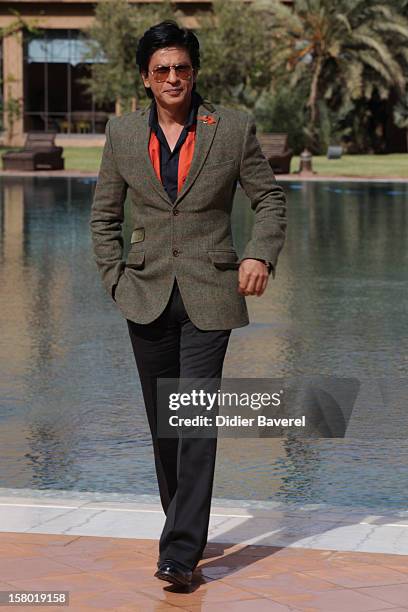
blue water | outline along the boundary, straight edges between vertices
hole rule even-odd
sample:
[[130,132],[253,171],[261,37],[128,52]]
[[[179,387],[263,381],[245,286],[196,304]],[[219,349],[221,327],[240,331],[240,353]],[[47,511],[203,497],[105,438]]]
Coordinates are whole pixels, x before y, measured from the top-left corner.
[[[392,419],[403,422],[407,414],[404,390],[408,367],[407,266],[408,262],[408,186],[400,183],[328,182],[282,183],[288,197],[288,238],[279,262],[277,275],[262,298],[248,298],[252,325],[233,331],[223,371],[227,377],[267,377],[318,373],[336,376],[353,376],[366,383],[366,408],[373,435],[365,440],[364,428],[355,429],[359,437],[317,440],[255,439],[219,441],[214,495],[218,497],[317,502],[354,506],[402,508],[408,502],[408,446],[405,434],[383,439],[380,420],[391,415],[372,382],[380,378],[395,382],[398,400],[393,403]],[[141,392],[125,322],[103,289],[93,258],[88,223],[95,179],[3,177],[0,186],[1,257],[0,276],[0,365],[0,486],[4,487],[157,494],[152,452]],[[246,196],[239,190],[234,207],[233,229],[237,250],[241,251],[250,235],[253,218]],[[131,229],[125,223],[124,233],[127,240]]]

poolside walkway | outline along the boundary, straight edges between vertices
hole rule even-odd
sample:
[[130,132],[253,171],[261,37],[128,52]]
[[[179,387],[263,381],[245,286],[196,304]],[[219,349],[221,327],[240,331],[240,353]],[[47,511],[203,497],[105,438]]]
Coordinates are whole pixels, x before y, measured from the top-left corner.
[[[300,175],[296,173],[291,174],[276,174],[276,178],[278,182],[283,181],[318,181],[359,182],[363,181],[382,182],[387,183],[391,182],[398,183],[408,183],[408,177],[372,176],[348,176],[315,174],[313,175]],[[57,170],[51,171],[47,170],[27,171],[20,171],[0,170],[0,176],[17,177],[27,177],[31,176],[42,177],[60,177],[83,178],[97,178],[98,172],[91,172],[76,170]]]
[[[115,610],[154,611],[173,610],[210,611],[214,610],[282,612],[289,611],[356,612],[408,610],[408,511],[383,510],[379,512],[360,508],[335,507],[324,504],[291,505],[279,502],[263,502],[213,499],[208,544],[203,558],[195,572],[192,586],[185,591],[154,578],[158,540],[164,519],[157,497],[65,491],[40,491],[0,489],[0,590],[70,591],[70,610]],[[54,611],[62,607],[47,606]],[[19,606],[23,610],[33,607]]]

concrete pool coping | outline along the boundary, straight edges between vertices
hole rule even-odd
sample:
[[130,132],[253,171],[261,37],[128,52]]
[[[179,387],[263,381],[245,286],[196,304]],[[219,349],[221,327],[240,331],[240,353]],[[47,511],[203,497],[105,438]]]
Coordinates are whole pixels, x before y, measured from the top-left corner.
[[407,611],[408,593],[408,518],[406,510],[382,509],[381,514],[370,509],[337,507],[326,504],[292,504],[264,501],[213,499],[208,543],[193,576],[192,586],[181,589],[156,579],[154,575],[158,552],[158,539],[164,518],[157,496],[51,490],[4,489],[0,490],[0,591],[68,591],[70,610],[161,611],[187,610],[193,612],[218,612],[220,605],[227,611],[287,612],[304,611],[338,612]]
[[[408,183],[408,177],[367,176],[362,175],[360,176],[339,176],[323,175],[301,176],[295,173],[293,174],[275,174],[278,183],[279,181],[318,182],[325,182],[329,181],[338,182],[371,182],[386,183],[390,182],[401,183]],[[66,170],[44,171],[40,170],[36,171],[8,171],[0,170],[0,176],[11,177],[31,177],[35,176],[53,178],[67,177],[68,178],[92,178],[96,179],[98,175],[96,171],[88,172],[84,171]]]
[[[281,546],[293,548],[319,549],[404,555],[408,555],[408,510],[403,509],[336,506],[327,504],[293,504],[277,501],[240,500],[213,498],[210,521],[208,541],[251,546]],[[165,520],[158,496],[95,492],[85,492],[58,490],[41,490],[0,488],[0,531],[5,532],[143,539],[158,540]]]

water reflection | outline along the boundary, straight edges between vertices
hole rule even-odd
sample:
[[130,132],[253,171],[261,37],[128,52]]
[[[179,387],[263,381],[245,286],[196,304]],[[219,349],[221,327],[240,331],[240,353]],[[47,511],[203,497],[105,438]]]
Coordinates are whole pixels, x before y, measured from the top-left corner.
[[[2,178],[0,193],[1,252],[0,279],[1,283],[0,308],[1,339],[0,410],[1,486],[157,493],[150,443],[139,384],[124,321],[105,293],[93,261],[88,221],[95,181],[91,179]],[[367,383],[364,394],[365,405],[382,424],[384,404],[370,381],[383,376],[405,380],[408,366],[407,301],[406,287],[408,190],[404,184],[325,183],[283,184],[289,198],[288,239],[280,260],[277,276],[262,299],[248,298],[252,325],[233,332],[225,365],[224,376],[260,377],[311,374],[354,376]],[[405,506],[408,481],[405,468],[408,454],[406,440],[248,440],[223,439],[219,446],[214,494],[221,497],[323,501],[348,505]],[[239,191],[234,209],[233,228],[237,250],[241,252],[251,233],[253,214],[244,195]],[[126,245],[132,228],[125,224],[124,231]],[[402,399],[395,415],[406,412]]]

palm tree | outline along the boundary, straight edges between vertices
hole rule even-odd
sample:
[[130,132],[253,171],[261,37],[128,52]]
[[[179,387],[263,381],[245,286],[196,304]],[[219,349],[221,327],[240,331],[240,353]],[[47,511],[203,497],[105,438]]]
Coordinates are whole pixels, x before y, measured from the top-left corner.
[[288,8],[278,0],[257,0],[258,8],[268,14],[271,35],[273,71],[279,80],[284,80],[293,88],[306,80],[308,85],[308,98],[306,104],[309,114],[309,130],[312,147],[316,142],[316,126],[318,119],[319,101],[325,100],[331,109],[336,110],[350,106],[350,102],[364,98],[368,100],[376,93],[384,101],[394,87],[400,94],[405,89],[408,61],[408,20],[401,13],[401,5],[393,6],[377,0],[296,0],[294,9]]

